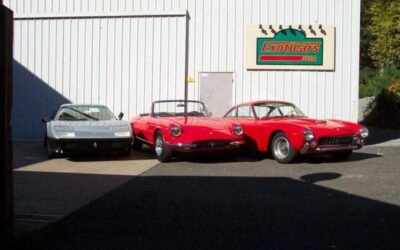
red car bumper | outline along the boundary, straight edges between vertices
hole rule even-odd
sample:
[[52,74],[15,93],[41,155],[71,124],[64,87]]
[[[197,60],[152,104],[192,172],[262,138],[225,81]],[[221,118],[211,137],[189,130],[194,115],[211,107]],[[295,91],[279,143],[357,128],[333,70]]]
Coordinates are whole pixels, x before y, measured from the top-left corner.
[[191,143],[168,143],[167,141],[167,145],[172,151],[181,152],[212,152],[225,151],[234,150],[240,148],[245,142],[242,140],[206,140],[202,141],[199,141]]
[[300,151],[301,154],[315,154],[322,153],[320,154],[328,153],[332,153],[340,151],[344,151],[361,149],[362,148],[364,144],[364,140],[361,138],[357,136],[352,136],[352,139],[346,143],[341,144],[339,143],[335,143],[334,141],[330,144],[321,144],[315,141],[305,142]]

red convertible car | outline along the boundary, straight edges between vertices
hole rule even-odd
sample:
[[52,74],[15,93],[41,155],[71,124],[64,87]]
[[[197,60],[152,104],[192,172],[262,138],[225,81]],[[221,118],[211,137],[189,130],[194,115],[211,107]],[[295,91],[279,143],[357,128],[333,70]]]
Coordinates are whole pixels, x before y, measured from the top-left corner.
[[339,120],[320,120],[308,118],[294,105],[290,103],[277,101],[255,101],[237,105],[229,110],[224,117],[233,121],[234,123],[242,125],[244,133],[244,137],[247,145],[261,152],[270,152],[274,158],[280,163],[291,163],[298,154],[304,155],[322,153],[329,154],[338,159],[344,159],[350,156],[353,150],[361,148],[364,144],[364,140],[368,135],[368,129],[358,124]]
[[204,152],[219,151],[237,149],[244,143],[242,126],[234,122],[221,118],[212,118],[204,103],[197,101],[169,100],[153,102],[150,114],[142,114],[131,121],[134,138],[133,148],[139,151],[143,143],[154,147],[156,155],[159,161],[166,162],[177,152]]

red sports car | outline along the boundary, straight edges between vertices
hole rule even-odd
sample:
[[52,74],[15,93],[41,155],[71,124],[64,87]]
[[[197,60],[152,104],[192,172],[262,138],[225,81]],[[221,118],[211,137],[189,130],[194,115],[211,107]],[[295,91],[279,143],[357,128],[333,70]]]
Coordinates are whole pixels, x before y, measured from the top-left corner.
[[142,114],[131,121],[134,138],[133,148],[138,151],[144,142],[155,148],[155,153],[159,161],[166,162],[172,157],[175,152],[204,152],[230,150],[239,148],[244,142],[243,137],[243,131],[241,125],[231,121],[221,118],[211,118],[205,104],[199,101],[167,100],[153,102],[150,114]]
[[364,144],[364,140],[368,135],[368,129],[358,124],[339,120],[320,120],[308,118],[294,105],[290,103],[277,101],[255,101],[237,105],[229,110],[224,117],[230,119],[236,124],[242,125],[245,139],[247,145],[261,152],[270,152],[274,158],[280,163],[290,163],[299,154],[305,155],[310,154],[324,153],[329,154],[338,159],[344,159],[350,156],[353,150],[361,148]]

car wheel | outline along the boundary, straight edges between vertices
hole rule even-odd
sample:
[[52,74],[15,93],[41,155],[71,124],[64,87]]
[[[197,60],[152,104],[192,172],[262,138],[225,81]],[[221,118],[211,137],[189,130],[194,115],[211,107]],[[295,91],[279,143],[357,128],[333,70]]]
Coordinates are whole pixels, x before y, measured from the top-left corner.
[[132,150],[139,151],[140,151],[142,147],[143,143],[143,142],[138,139],[135,138],[133,142],[132,148],[134,149]]
[[155,149],[155,153],[157,157],[157,159],[161,162],[167,162],[170,160],[171,156],[171,152],[168,148],[166,144],[163,136],[161,132],[157,132],[155,138],[155,143],[154,145]]
[[277,162],[282,163],[289,163],[293,161],[296,155],[296,152],[289,140],[284,133],[280,132],[273,137],[272,144],[271,152],[273,157]]
[[47,157],[50,159],[55,158],[57,155],[52,149],[48,142],[47,143],[47,139],[46,141]]
[[352,154],[352,150],[345,150],[347,151],[335,152],[336,153],[331,153],[331,156],[336,160],[344,160],[348,158]]
[[131,152],[130,148],[128,148],[120,152],[120,156],[122,156],[126,157],[130,156],[130,150]]

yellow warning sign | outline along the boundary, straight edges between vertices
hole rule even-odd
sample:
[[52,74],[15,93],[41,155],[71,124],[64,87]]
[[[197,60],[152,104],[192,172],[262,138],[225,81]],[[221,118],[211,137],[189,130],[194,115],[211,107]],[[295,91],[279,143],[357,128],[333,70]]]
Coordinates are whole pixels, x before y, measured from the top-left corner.
[[187,79],[187,83],[194,83],[195,81],[194,77],[190,76],[188,76]]

